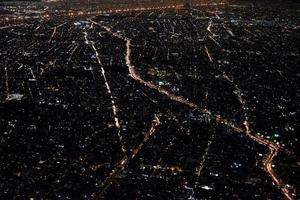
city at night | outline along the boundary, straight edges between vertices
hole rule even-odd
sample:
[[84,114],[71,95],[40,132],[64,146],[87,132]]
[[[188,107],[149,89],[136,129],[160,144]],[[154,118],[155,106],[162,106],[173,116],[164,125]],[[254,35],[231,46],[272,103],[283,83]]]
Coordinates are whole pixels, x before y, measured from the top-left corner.
[[24,0],[0,0],[0,200],[57,200],[141,200],[295,200],[300,199],[300,151],[299,147],[300,105],[300,1],[290,0]]

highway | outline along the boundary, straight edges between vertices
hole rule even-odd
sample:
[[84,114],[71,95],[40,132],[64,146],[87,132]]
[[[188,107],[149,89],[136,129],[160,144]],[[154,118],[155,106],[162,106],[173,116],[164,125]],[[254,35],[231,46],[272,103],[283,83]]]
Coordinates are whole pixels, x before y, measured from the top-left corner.
[[[272,180],[276,187],[280,189],[282,193],[287,200],[293,200],[294,198],[291,193],[280,178],[277,175],[274,171],[272,167],[274,158],[282,147],[273,142],[266,139],[250,131],[249,125],[246,120],[243,125],[237,125],[225,118],[219,115],[214,115],[210,110],[200,108],[198,105],[181,96],[176,95],[169,91],[168,91],[149,81],[146,81],[136,72],[135,67],[132,63],[131,58],[132,47],[130,39],[117,33],[112,31],[112,28],[107,27],[100,24],[92,19],[90,19],[91,22],[99,26],[115,37],[123,39],[126,45],[126,52],[125,56],[126,64],[129,70],[129,74],[134,80],[151,89],[155,90],[160,93],[166,96],[170,99],[177,102],[185,105],[193,109],[196,109],[202,112],[209,114],[210,117],[220,123],[223,124],[239,133],[243,134],[252,140],[268,148],[269,152],[264,155],[263,165],[264,169],[268,175]],[[213,62],[212,58],[211,58],[207,48],[206,49],[207,53],[211,63]],[[210,26],[207,28],[210,30]]]

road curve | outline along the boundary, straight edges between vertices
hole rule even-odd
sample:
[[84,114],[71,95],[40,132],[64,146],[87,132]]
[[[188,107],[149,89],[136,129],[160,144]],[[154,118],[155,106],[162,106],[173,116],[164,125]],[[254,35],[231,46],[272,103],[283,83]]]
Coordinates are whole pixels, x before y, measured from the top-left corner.
[[250,131],[249,125],[247,121],[245,121],[242,128],[219,115],[213,115],[209,110],[200,108],[198,105],[181,96],[176,95],[160,87],[149,81],[142,79],[139,74],[135,71],[135,67],[132,63],[131,58],[131,41],[128,37],[123,36],[116,32],[113,32],[111,28],[102,25],[90,19],[90,22],[101,27],[113,36],[120,39],[124,40],[126,43],[126,51],[125,58],[126,64],[129,70],[129,75],[136,81],[147,87],[152,89],[166,96],[170,99],[185,105],[193,109],[196,109],[200,111],[208,114],[211,118],[216,119],[216,121],[227,126],[227,127],[232,129],[239,133],[241,133],[245,135],[249,138],[258,143],[268,148],[269,152],[264,155],[263,166],[264,169],[273,182],[281,191],[284,196],[286,200],[294,200],[293,196],[289,190],[283,182],[277,175],[274,171],[272,167],[274,158],[282,148],[281,146],[260,136],[257,134]]

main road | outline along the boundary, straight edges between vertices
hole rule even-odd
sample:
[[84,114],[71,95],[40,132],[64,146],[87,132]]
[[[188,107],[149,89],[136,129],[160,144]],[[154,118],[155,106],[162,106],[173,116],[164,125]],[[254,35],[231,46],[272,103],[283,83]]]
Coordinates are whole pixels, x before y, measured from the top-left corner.
[[278,154],[279,150],[283,150],[281,146],[258,135],[258,134],[251,131],[250,130],[247,120],[240,126],[235,124],[229,120],[219,115],[215,115],[210,111],[206,109],[201,108],[196,104],[185,98],[181,96],[176,95],[169,91],[149,81],[144,80],[136,71],[134,66],[131,60],[131,46],[131,39],[124,36],[117,32],[112,31],[112,28],[102,25],[95,21],[91,17],[90,21],[94,24],[99,26],[115,37],[124,40],[126,47],[125,61],[129,71],[129,75],[136,81],[149,88],[155,90],[160,93],[166,96],[170,99],[177,102],[185,105],[193,109],[197,109],[201,112],[208,114],[211,118],[224,125],[230,128],[239,133],[243,134],[252,140],[268,148],[269,152],[264,155],[263,166],[264,169],[273,182],[281,191],[284,196],[287,200],[294,200],[294,197],[283,182],[274,171],[272,167],[273,163],[274,157]]

